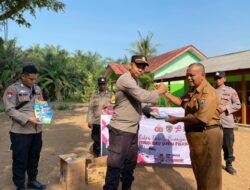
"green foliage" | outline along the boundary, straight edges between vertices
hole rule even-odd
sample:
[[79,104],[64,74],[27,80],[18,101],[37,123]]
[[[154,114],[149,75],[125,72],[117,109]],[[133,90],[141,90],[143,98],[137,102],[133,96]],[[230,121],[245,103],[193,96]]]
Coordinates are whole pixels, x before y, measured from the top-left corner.
[[39,10],[44,9],[51,10],[57,12],[65,9],[65,4],[59,1],[55,0],[1,0],[0,3],[0,21],[4,21],[5,20],[10,19],[17,23],[26,27],[30,27],[31,25],[24,17],[24,13],[28,13],[27,12],[31,15],[35,17],[36,15],[36,11]]
[[156,53],[159,46],[159,44],[155,44],[155,45],[152,43],[153,33],[151,33],[151,32],[144,37],[141,32],[138,31],[139,39],[139,40],[132,43],[131,46],[134,48],[132,49],[127,49],[128,52],[133,55],[138,54],[144,55],[145,56],[149,58],[154,56]]
[[67,51],[59,46],[54,46],[48,45],[43,48],[41,48],[38,44],[26,50],[24,50],[16,45],[16,39],[0,43],[0,89],[1,95],[6,87],[15,81],[19,78],[21,69],[24,65],[33,64],[39,69],[39,75],[38,82],[42,89],[45,99],[52,101],[56,101],[60,102],[69,99],[83,102],[88,100],[90,95],[97,89],[97,78],[101,75],[103,75],[105,62],[98,53],[76,51],[75,55],[70,55]]
[[21,48],[16,46],[16,39],[15,39],[5,42],[1,40],[0,47],[0,94],[1,96],[5,87],[17,80],[19,76],[23,62],[23,57]]
[[154,88],[154,79],[153,81],[154,77],[154,74],[150,73],[145,73],[147,74],[143,74],[140,78],[140,83],[142,88],[149,90],[153,90]]

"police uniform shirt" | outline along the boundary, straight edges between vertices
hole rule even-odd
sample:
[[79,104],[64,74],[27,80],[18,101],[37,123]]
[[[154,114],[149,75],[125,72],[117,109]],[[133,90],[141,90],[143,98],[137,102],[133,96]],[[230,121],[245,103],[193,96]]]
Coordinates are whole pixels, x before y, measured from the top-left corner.
[[111,94],[108,90],[102,92],[98,91],[93,94],[90,99],[88,111],[87,120],[88,123],[93,124],[100,125],[100,118],[101,110],[103,105],[106,101],[111,100]]
[[[213,87],[208,83],[206,79],[204,79],[200,85],[191,93],[186,94],[182,99],[182,105],[185,110],[185,115],[188,117],[193,117],[201,121],[207,126],[215,125],[219,124],[219,113],[218,111],[219,99],[218,95]],[[191,126],[187,123],[185,123],[185,128]]]
[[138,86],[138,82],[133,78],[130,72],[128,72],[119,77],[119,78],[116,83],[116,98],[115,96],[116,102],[115,101],[114,111],[110,122],[110,126],[126,132],[135,133],[137,133],[138,129],[138,125],[141,117],[141,104],[142,102],[151,103],[157,103],[159,98],[158,92],[155,90],[151,92],[148,91],[143,89]]
[[227,109],[220,115],[220,121],[223,127],[228,128],[234,128],[235,124],[234,123],[233,113],[237,111],[241,108],[241,103],[238,96],[237,92],[232,88],[224,85],[216,89],[216,90],[219,95],[220,99],[220,106],[221,106]]
[[[36,91],[32,93],[32,88],[30,88],[24,85],[20,80],[13,84],[8,87],[5,91],[3,98],[4,107],[7,114],[12,119],[12,123],[11,132],[16,133],[30,134],[37,133],[41,132],[42,128],[40,125],[33,124],[29,122],[28,123],[28,119],[32,117],[34,118],[35,117],[34,110],[34,104],[35,98],[38,98],[43,99],[42,96],[42,92],[40,88],[36,85],[35,89],[33,90]],[[15,108],[19,105],[26,101],[29,102],[19,109]]]

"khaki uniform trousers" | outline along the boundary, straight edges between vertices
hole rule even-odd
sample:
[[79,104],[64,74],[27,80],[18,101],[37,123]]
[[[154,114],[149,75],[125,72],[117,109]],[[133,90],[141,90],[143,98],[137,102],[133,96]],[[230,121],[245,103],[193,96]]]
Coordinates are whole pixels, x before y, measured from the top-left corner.
[[186,136],[190,147],[190,155],[192,166],[193,171],[196,179],[197,185],[197,190],[222,190],[222,184],[221,154],[222,142],[222,130],[218,127],[211,129],[206,129],[199,131],[195,131],[186,132]]

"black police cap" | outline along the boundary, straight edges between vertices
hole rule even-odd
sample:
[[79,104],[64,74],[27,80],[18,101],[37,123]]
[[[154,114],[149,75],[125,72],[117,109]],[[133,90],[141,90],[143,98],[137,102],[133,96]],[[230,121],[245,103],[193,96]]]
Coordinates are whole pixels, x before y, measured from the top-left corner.
[[215,71],[214,78],[221,78],[226,76],[224,75],[226,75],[224,71],[217,71],[216,73]]
[[99,77],[98,80],[98,84],[106,84],[107,82],[105,77]]
[[147,57],[143,55],[133,55],[131,58],[131,62],[139,64],[144,64],[148,66],[149,65],[147,61]]

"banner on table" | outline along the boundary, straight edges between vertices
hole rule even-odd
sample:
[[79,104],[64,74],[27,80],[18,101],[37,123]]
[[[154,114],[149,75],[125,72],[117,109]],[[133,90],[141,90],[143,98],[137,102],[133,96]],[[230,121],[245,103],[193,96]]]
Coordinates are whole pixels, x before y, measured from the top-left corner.
[[[138,137],[138,142],[139,150],[137,163],[147,163],[178,164],[190,164],[189,147],[185,136],[184,127],[183,123],[171,124],[163,120],[157,119],[147,118],[143,115],[140,122],[140,127]],[[106,156],[107,152],[108,142],[109,135],[107,126],[111,118],[111,115],[101,115],[101,140],[102,144],[101,149],[101,154]],[[171,115],[178,116],[183,116],[185,111],[181,108],[156,108],[163,112],[163,110]]]

